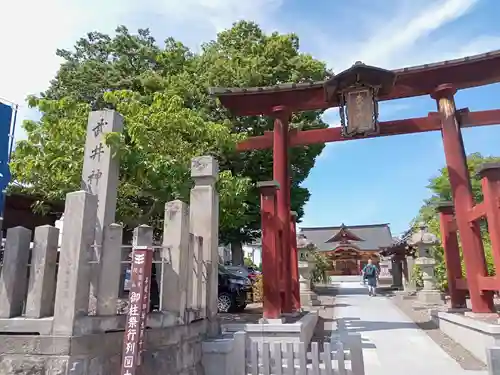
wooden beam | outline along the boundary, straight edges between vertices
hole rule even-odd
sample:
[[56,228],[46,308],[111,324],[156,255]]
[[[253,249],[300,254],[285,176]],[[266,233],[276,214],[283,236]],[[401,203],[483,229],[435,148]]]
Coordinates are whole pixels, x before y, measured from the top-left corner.
[[[391,92],[378,98],[381,101],[419,96],[432,94],[439,85],[446,84],[451,84],[458,90],[500,82],[500,50],[479,55],[453,60],[393,70],[397,77],[395,84]],[[269,87],[237,88],[222,88],[212,89],[211,93],[219,98],[223,106],[227,108],[235,115],[241,116],[272,115],[274,106],[285,106],[296,112],[303,111],[324,109],[339,106],[338,100],[327,101],[325,96],[324,81],[319,82],[296,84],[291,83]]]
[[486,216],[486,211],[485,207],[484,202],[483,202],[475,204],[472,209],[469,211],[469,215],[468,220],[472,223],[481,219]]
[[[380,134],[363,137],[344,138],[341,134],[341,128],[316,129],[303,131],[292,131],[289,133],[290,139],[290,146],[298,146],[310,144],[353,140],[395,135],[418,133],[423,132],[436,131],[441,129],[440,115],[432,111],[427,117],[415,118],[400,120],[380,122]],[[500,109],[483,111],[471,112],[467,110],[458,111],[457,114],[460,118],[461,126],[465,128],[469,127],[495,125],[500,123]],[[237,151],[246,151],[272,148],[273,139],[273,132],[265,132],[264,135],[249,138],[239,143],[237,147]]]
[[458,278],[456,279],[455,280],[455,285],[457,289],[462,290],[468,290],[468,284],[466,279],[464,278]]
[[500,288],[500,280],[495,276],[478,276],[479,284],[481,290],[484,291],[498,291]]
[[462,110],[458,113],[461,125],[461,127],[467,128],[468,127],[483,126],[496,125],[500,124],[500,109],[493,110],[488,110],[471,112],[467,110]]

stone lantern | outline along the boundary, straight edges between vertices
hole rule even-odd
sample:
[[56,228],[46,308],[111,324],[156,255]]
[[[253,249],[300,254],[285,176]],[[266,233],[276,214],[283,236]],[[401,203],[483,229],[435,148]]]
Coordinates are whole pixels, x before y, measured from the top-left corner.
[[310,242],[307,239],[304,234],[298,234],[297,239],[298,263],[301,305],[305,306],[308,305],[312,306],[319,305],[319,302],[317,296],[311,288],[311,274],[315,267],[314,252],[314,245]]
[[429,232],[426,224],[421,223],[417,232],[413,234],[407,244],[417,247],[417,257],[415,261],[415,264],[419,265],[422,271],[423,279],[423,289],[417,293],[417,298],[419,302],[430,305],[441,304],[443,300],[441,292],[437,290],[435,276],[435,259],[431,256],[430,251],[431,247],[439,244],[440,242],[438,238],[433,234]]

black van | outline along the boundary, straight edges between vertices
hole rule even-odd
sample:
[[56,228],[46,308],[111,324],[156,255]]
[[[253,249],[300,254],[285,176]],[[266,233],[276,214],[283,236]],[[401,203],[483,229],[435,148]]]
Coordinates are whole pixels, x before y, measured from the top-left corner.
[[232,272],[223,266],[219,264],[218,285],[218,310],[220,313],[239,312],[243,311],[246,307],[248,303],[252,301],[252,284],[249,278],[237,274]]
[[[222,313],[235,312],[239,312],[244,310],[248,303],[252,301],[252,285],[250,279],[229,270],[220,264],[218,267],[218,311]],[[150,312],[159,309],[159,290],[156,275],[156,267],[152,266],[150,297]],[[127,267],[124,272],[124,284],[122,288],[123,297],[126,297],[130,288],[130,267]]]

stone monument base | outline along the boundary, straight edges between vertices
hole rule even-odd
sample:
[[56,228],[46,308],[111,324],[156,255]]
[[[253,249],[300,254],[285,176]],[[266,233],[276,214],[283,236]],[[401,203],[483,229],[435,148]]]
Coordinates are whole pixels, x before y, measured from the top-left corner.
[[319,301],[317,296],[316,293],[312,292],[305,292],[307,293],[301,292],[300,294],[300,298],[301,306],[316,306],[320,305],[320,301]]
[[[120,374],[124,330],[75,336],[63,336],[19,334],[10,334],[0,330],[2,337],[0,341],[0,375],[10,375],[14,374],[25,375],[39,374],[62,375],[87,375]],[[143,354],[143,364],[139,370],[141,374],[147,375],[175,373],[181,375],[198,374],[202,369],[202,342],[205,338],[209,323],[206,319],[184,325],[178,325],[162,328],[153,328],[146,330],[146,349]],[[7,319],[0,321],[0,327]]]
[[417,303],[425,305],[441,305],[444,303],[444,299],[442,293],[437,290],[421,290],[417,292],[417,297],[416,299]]
[[318,311],[305,312],[301,319],[292,323],[288,323],[280,319],[269,319],[266,324],[262,322],[256,323],[230,323],[222,324],[222,337],[230,339],[235,332],[242,331],[246,332],[248,341],[257,341],[261,346],[263,342],[273,343],[271,342],[289,342],[296,343],[303,342],[307,345],[310,343],[318,320]]
[[[478,359],[487,364],[489,360],[488,355],[497,353],[488,353],[490,349],[495,347],[500,340],[500,324],[497,323],[498,319],[498,314],[471,314],[465,309],[447,309],[447,311],[440,311],[439,309],[434,309],[430,311],[432,320],[438,325],[440,330],[456,342],[472,353]],[[458,311],[453,313],[448,311]]]

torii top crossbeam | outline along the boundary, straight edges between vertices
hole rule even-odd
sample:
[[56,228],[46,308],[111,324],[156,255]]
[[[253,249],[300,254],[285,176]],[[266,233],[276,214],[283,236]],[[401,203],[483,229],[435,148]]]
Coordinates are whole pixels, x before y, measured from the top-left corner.
[[[450,84],[458,90],[500,82],[500,50],[478,55],[452,60],[393,70],[396,77],[391,92],[377,96],[378,101],[405,98],[432,94],[439,85]],[[235,115],[241,116],[264,115],[274,116],[272,111],[278,106],[286,107],[290,112],[324,109],[339,106],[338,100],[327,99],[325,91],[326,81],[307,83],[285,84],[268,87],[240,88],[211,88],[210,93],[219,98],[222,104]],[[378,134],[367,137],[415,133],[440,130],[440,118],[433,113],[425,117],[384,122],[380,122]],[[342,141],[358,137],[342,138],[340,128],[330,128],[301,131],[291,131],[289,135],[289,146],[295,146],[316,143]],[[500,110],[472,112],[465,109],[460,112],[460,126],[467,127],[500,124]],[[263,135],[249,138],[238,145],[238,151],[272,148],[273,143],[273,132],[267,132]]]
[[[379,101],[412,97],[432,94],[438,85],[451,83],[458,90],[494,83],[500,82],[500,50],[458,59],[393,70],[396,75],[396,80],[392,91],[386,95],[378,96]],[[285,84],[268,87],[240,88],[211,88],[209,93],[218,97],[222,104],[234,114],[242,116],[261,115],[272,115],[274,106],[285,106],[296,112],[302,111],[322,109],[338,106],[339,102],[325,101],[324,81],[308,83]]]

